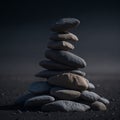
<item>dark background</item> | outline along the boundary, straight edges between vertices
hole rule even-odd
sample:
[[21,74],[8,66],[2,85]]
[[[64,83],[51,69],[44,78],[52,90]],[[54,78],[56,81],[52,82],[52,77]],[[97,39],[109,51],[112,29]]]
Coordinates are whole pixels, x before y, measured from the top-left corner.
[[50,27],[54,22],[60,18],[67,17],[73,17],[78,18],[81,22],[80,26],[76,29],[71,31],[79,37],[80,41],[75,44],[76,50],[75,48],[74,53],[84,58],[88,64],[84,71],[86,71],[88,74],[91,73],[119,74],[120,72],[120,30],[120,5],[118,1],[95,1],[77,0],[79,1],[73,0],[62,0],[56,1],[58,0],[31,1],[29,0],[25,1],[21,1],[18,0],[14,1],[7,1],[1,2],[0,7],[0,74],[6,74],[10,75],[19,74],[28,74],[32,75],[39,71],[42,68],[38,66],[38,62],[44,58],[44,53],[48,40],[49,35],[51,34]]

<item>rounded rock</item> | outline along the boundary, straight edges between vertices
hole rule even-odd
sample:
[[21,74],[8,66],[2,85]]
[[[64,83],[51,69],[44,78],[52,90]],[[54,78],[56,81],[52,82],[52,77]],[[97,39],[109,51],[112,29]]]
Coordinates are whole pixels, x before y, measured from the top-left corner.
[[101,97],[97,100],[105,104],[106,105],[110,104],[109,100],[103,97]]
[[101,97],[99,95],[94,92],[93,92],[86,90],[82,92],[80,97],[85,100],[88,101],[92,102],[96,101]]
[[88,90],[94,90],[95,88],[94,84],[90,83],[88,83]]
[[93,102],[91,106],[93,110],[95,110],[106,111],[107,109],[107,108],[102,102],[96,101],[94,103]]
[[77,27],[80,23],[80,21],[78,19],[74,18],[64,18],[60,19],[60,20],[56,22],[56,24],[52,26],[51,30],[55,32],[65,32],[73,28]]
[[43,111],[50,112],[54,112],[59,111],[66,112],[81,111],[86,111],[91,108],[90,107],[90,106],[83,104],[71,101],[63,100],[59,100],[57,101],[43,105],[41,109]]
[[74,41],[78,41],[78,40],[77,36],[72,33],[68,32],[69,33],[56,33],[52,34],[50,38],[51,40],[62,41],[70,41],[68,40]]
[[70,52],[61,50],[62,51],[52,50],[46,50],[45,54],[46,58],[50,59],[56,62],[67,65],[73,67],[80,68],[84,68],[86,66],[86,62],[84,61],[85,60],[80,57]]
[[31,84],[28,90],[32,93],[35,94],[41,94],[48,93],[51,87],[47,82],[48,81],[38,81],[40,82],[35,82]]
[[67,89],[58,87],[54,87],[50,90],[50,94],[53,96],[59,98],[57,99],[70,100],[75,100],[79,98],[81,93],[78,91]]
[[64,50],[68,51],[69,50],[73,50],[74,49],[74,45],[71,44],[71,43],[64,41],[50,41],[47,46],[49,48],[55,50]]
[[25,107],[36,108],[40,108],[42,105],[55,101],[55,98],[51,96],[47,95],[42,95],[40,96],[36,96],[31,98],[26,101],[24,105]]
[[76,74],[70,73],[62,73],[64,74],[57,75],[49,78],[48,81],[49,84],[56,85],[57,86],[66,88],[80,91],[86,90],[88,88],[88,84],[85,78]]

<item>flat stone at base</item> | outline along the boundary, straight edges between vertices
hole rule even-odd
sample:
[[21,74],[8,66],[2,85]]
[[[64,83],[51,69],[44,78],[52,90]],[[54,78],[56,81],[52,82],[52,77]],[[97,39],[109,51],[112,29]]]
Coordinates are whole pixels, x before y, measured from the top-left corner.
[[72,73],[62,73],[64,74],[60,74],[49,78],[48,81],[49,84],[54,85],[61,87],[68,88],[66,89],[71,89],[75,90],[80,91],[86,90],[88,88],[88,84],[85,78],[79,75]]
[[96,101],[101,97],[99,95],[94,92],[88,91],[86,90],[82,92],[80,97],[85,100],[88,101],[92,102]]
[[54,101],[56,99],[54,97],[47,95],[42,95],[40,96],[36,96],[29,99],[25,102],[24,106],[27,107],[35,108],[39,108],[43,105]]
[[67,89],[58,87],[54,87],[50,90],[50,94],[53,96],[59,98],[57,99],[70,100],[74,100],[79,98],[81,93],[78,91]]
[[45,53],[45,57],[56,62],[67,65],[73,67],[79,68],[83,68],[86,67],[86,63],[84,59],[70,52],[62,50],[58,51],[59,50],[46,50]]
[[30,85],[29,90],[31,93],[36,94],[41,94],[48,93],[51,87],[47,82],[48,81],[38,81],[40,82],[35,82]]
[[86,111],[91,108],[90,107],[90,106],[83,104],[71,101],[63,100],[59,100],[57,101],[43,105],[41,109],[43,111],[52,112],[61,111],[65,112],[69,112],[72,111],[70,112],[75,111]]
[[17,98],[17,100],[15,102],[16,105],[23,106],[26,100],[28,100],[30,98],[34,97],[34,95],[30,93],[26,93],[28,94],[25,94]]
[[47,46],[49,48],[55,50],[68,50],[66,51],[70,50],[73,50],[74,49],[74,45],[71,44],[71,43],[64,41],[50,41]]
[[107,108],[102,102],[96,101],[94,103],[93,102],[91,106],[93,110],[95,110],[106,111],[107,109]]
[[47,78],[61,74],[66,73],[73,73],[83,76],[85,76],[85,73],[79,70],[73,70],[69,71],[71,70],[68,70],[64,71],[66,70],[62,71],[57,71],[53,70],[55,71],[51,70],[44,70],[35,75],[36,77],[40,77]]
[[59,41],[71,41],[69,40],[74,41],[78,41],[78,40],[77,36],[72,33],[68,32],[69,33],[55,33],[50,36],[50,39],[56,41],[54,40]]
[[105,104],[106,105],[110,104],[109,100],[103,97],[101,97],[97,100]]

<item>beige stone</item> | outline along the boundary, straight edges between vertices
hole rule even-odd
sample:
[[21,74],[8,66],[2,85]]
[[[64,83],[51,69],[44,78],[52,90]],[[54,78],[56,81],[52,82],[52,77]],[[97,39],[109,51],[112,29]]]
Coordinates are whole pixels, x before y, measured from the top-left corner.
[[48,83],[54,85],[61,87],[67,88],[80,91],[86,90],[88,88],[88,84],[85,78],[79,75],[71,73],[65,73],[51,77],[48,79]]

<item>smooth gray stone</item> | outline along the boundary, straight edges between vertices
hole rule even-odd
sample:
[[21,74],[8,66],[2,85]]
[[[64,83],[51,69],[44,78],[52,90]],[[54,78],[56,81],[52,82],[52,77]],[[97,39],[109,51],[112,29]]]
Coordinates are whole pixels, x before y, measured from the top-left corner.
[[77,68],[73,67],[72,67],[62,64],[49,60],[43,60],[38,64],[41,66],[49,70],[72,70]]
[[51,41],[52,40],[61,41],[71,41],[69,40],[74,41],[78,41],[78,37],[72,33],[68,32],[69,33],[55,33],[50,36]]
[[74,49],[74,45],[73,45],[70,43],[66,41],[52,41],[52,40],[48,43],[47,47],[54,50],[64,50],[68,51],[69,50],[73,50]]
[[93,102],[91,106],[93,110],[106,111],[107,109],[107,108],[102,102],[96,101],[94,103]]
[[52,89],[51,87],[50,93],[51,95],[58,98],[58,99],[65,100],[75,100],[79,98],[81,93],[79,91],[67,89],[59,87],[53,87]]
[[41,94],[48,93],[51,87],[47,82],[48,81],[38,81],[40,82],[35,82],[31,84],[28,90],[32,93],[35,94]]
[[38,108],[45,104],[55,101],[55,98],[51,96],[47,95],[40,95],[42,96],[37,96],[29,99],[25,102],[24,106],[27,107]]
[[109,100],[103,97],[101,97],[97,100],[105,104],[106,105],[110,104]]
[[44,70],[35,75],[36,77],[40,77],[47,78],[58,75],[64,73],[72,73],[77,74],[83,76],[85,76],[85,73],[79,70],[78,71],[76,70],[67,71],[69,70],[64,71],[66,70],[62,71],[56,71],[48,70]]
[[60,75],[53,76],[48,79],[48,82],[49,84],[57,86],[62,87],[69,89],[80,91],[86,90],[88,88],[88,84],[85,78],[79,75],[72,73],[64,73],[62,74],[58,74]]
[[80,57],[70,52],[61,50],[62,51],[52,50],[46,50],[45,54],[46,58],[50,59],[59,63],[67,65],[73,67],[80,68],[84,68],[86,66],[86,62],[84,61],[85,60]]
[[94,90],[95,88],[94,84],[90,83],[88,83],[88,90]]
[[99,95],[94,92],[93,92],[86,90],[82,92],[80,97],[85,100],[88,101],[92,102],[96,101],[101,97]]
[[77,111],[86,111],[91,108],[90,107],[90,106],[83,104],[71,101],[63,100],[59,100],[57,101],[43,105],[41,109],[42,111],[53,112],[60,111],[64,112]]
[[52,26],[51,30],[55,32],[64,32],[76,27],[80,24],[80,21],[78,19],[74,18],[63,18],[59,20],[58,20],[55,25]]
[[34,97],[34,95],[30,93],[26,93],[28,94],[25,94],[17,98],[17,100],[15,102],[16,105],[23,106],[26,100],[28,100],[30,98]]

